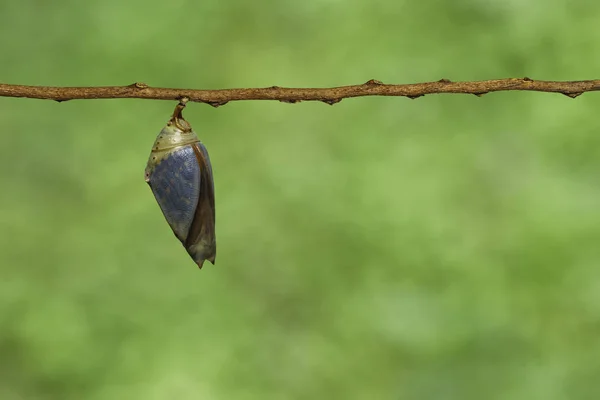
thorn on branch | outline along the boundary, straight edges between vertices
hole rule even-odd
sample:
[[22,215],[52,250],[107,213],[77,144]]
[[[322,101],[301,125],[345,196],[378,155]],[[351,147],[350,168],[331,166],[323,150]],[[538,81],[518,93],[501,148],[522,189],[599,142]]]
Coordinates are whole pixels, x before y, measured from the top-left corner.
[[412,100],[416,99],[420,97],[421,97],[425,96],[421,94],[417,95],[407,95],[405,96]]
[[473,93],[474,95],[478,97],[482,97],[484,95],[488,93],[489,92],[481,92],[477,93]]
[[379,81],[380,80],[371,79],[364,84],[366,85],[383,85],[383,82]]
[[220,102],[204,102],[207,104],[215,108],[217,108],[225,105],[229,102],[227,101],[224,101]]
[[442,83],[451,83],[451,80],[444,78],[441,79],[437,82]]
[[331,99],[321,100],[325,103],[329,105],[333,105],[337,103],[341,102],[342,99],[338,98],[334,99]]
[[282,99],[278,101],[280,101],[280,102],[292,104],[298,103],[302,100],[292,99]]
[[583,94],[583,92],[579,92],[575,93],[561,93],[569,97],[574,99],[575,98]]
[[534,80],[528,77],[524,77],[523,80],[523,81],[527,81],[530,82]]

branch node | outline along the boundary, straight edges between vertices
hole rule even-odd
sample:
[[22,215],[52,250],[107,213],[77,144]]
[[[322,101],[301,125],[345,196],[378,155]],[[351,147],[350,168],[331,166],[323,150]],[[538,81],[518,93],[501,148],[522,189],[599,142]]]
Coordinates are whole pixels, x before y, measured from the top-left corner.
[[149,85],[145,83],[140,82],[136,82],[128,86],[129,87],[137,89],[145,89],[149,87]]
[[524,77],[523,80],[524,81],[532,82],[534,80],[528,77]]
[[444,78],[441,79],[437,82],[442,83],[452,83],[451,80]]
[[337,103],[341,102],[342,99],[341,98],[338,98],[334,99],[329,99],[321,100],[325,103],[329,105],[333,105]]
[[268,89],[276,90],[282,88],[278,86],[273,85],[275,86],[268,87],[270,88]]
[[405,96],[412,100],[416,99],[420,97],[421,97],[425,96],[423,94],[420,94],[416,95],[407,95]]
[[383,85],[383,82],[379,81],[380,80],[371,79],[364,84],[366,85]]
[[476,93],[473,93],[474,95],[478,97],[482,97],[484,95],[490,93],[488,92],[480,92]]

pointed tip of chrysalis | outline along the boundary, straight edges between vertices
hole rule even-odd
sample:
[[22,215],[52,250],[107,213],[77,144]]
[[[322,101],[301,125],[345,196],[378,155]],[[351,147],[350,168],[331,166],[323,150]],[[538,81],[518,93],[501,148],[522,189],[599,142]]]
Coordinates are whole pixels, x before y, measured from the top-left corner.
[[206,259],[202,259],[196,262],[200,270],[201,269],[202,269],[204,262],[208,260],[213,265],[215,265],[215,260],[216,256],[213,255],[213,256]]

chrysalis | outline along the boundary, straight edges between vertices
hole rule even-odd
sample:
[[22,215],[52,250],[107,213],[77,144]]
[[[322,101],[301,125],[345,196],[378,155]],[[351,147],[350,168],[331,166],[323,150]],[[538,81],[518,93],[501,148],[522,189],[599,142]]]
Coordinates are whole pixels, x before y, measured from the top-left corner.
[[145,171],[145,180],[149,185],[163,213],[166,220],[193,260],[201,269],[204,261],[209,260],[214,266],[216,255],[214,184],[211,164],[207,150],[189,124],[181,115],[186,102],[180,102],[176,107],[170,120],[156,138]]

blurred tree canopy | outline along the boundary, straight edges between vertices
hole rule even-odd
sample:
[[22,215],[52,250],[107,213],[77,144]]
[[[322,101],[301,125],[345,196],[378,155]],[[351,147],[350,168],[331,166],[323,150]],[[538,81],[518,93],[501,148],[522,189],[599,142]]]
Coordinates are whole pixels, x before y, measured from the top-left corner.
[[[600,281],[599,94],[587,93],[574,100],[554,94],[511,92],[483,96],[434,95],[412,100],[401,98],[356,98],[331,107],[320,103],[236,102],[217,109],[190,103],[185,115],[210,151],[216,184],[218,261],[198,271],[168,227],[142,176],[153,139],[169,118],[174,102],[139,100],[89,100],[64,103],[0,97],[0,399],[36,399],[438,399],[596,399],[600,394]],[[472,80],[528,76],[535,79],[572,80],[599,78],[600,3],[591,1],[457,0],[450,2],[328,0],[244,2],[175,0],[171,2],[146,0],[90,2],[26,0],[0,3],[0,79],[6,83],[73,86],[124,85],[137,81],[164,87],[205,88],[280,86],[319,87],[362,83],[372,78],[388,83],[409,83],[441,79]]]

